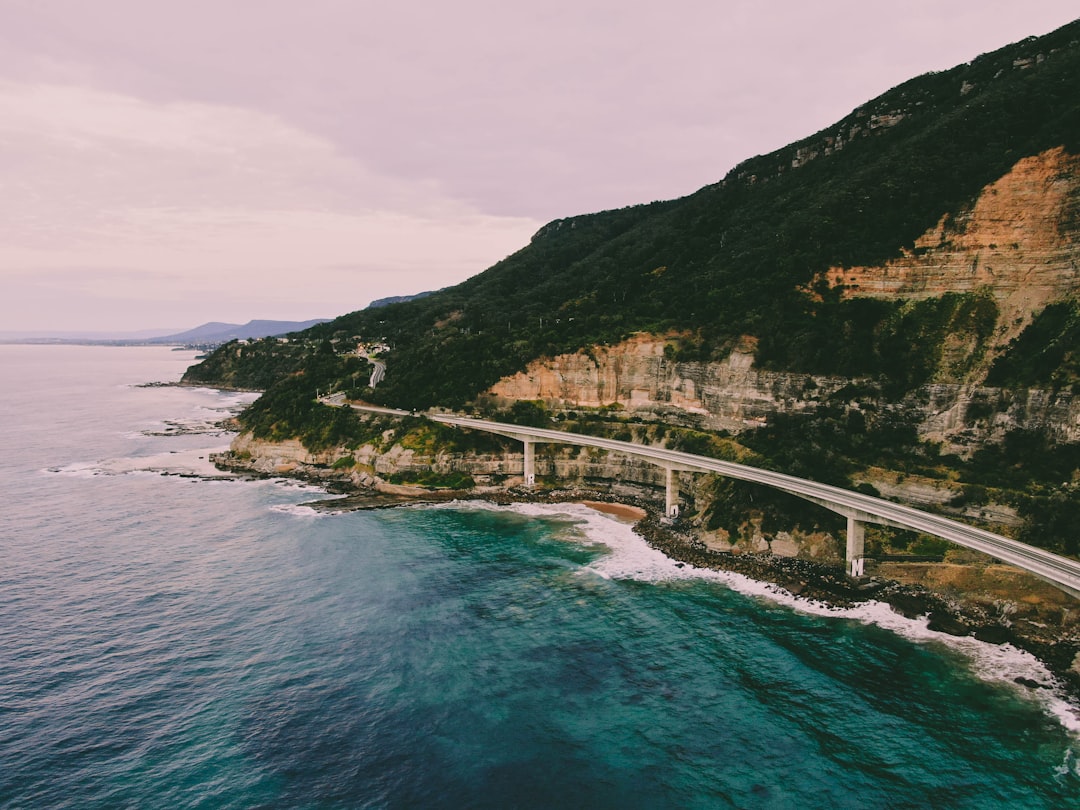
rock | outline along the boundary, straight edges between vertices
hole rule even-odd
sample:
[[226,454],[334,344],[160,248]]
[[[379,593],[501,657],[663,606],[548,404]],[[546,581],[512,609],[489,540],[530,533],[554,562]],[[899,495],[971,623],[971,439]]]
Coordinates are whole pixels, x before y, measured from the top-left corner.
[[889,604],[893,611],[909,619],[914,619],[927,614],[930,610],[929,600],[925,597],[907,593],[893,594],[889,599]]
[[1032,689],[1043,689],[1047,687],[1045,685],[1026,677],[1019,676],[1014,678],[1014,682]]
[[956,636],[966,636],[970,634],[970,629],[968,625],[954,616],[945,612],[939,610],[935,610],[929,614],[928,628],[934,631]]
[[980,641],[998,645],[1013,641],[1014,635],[1010,629],[1002,625],[986,625],[975,629],[973,636]]

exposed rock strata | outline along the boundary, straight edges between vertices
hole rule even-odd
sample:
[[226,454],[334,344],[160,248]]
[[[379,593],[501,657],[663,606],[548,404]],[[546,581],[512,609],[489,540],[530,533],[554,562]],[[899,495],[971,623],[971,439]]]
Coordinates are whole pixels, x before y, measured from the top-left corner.
[[622,343],[550,358],[530,364],[527,370],[502,380],[488,391],[497,401],[540,400],[561,408],[620,406],[635,412],[645,412],[682,421],[688,416],[707,428],[737,431],[762,425],[769,414],[815,407],[819,401],[850,382],[843,378],[761,371],[754,367],[752,353],[735,350],[723,362],[676,362],[664,354],[672,340],[650,335],[639,335]]
[[[1080,441],[1080,399],[1068,393],[1036,390],[1014,392],[979,386],[992,360],[1050,302],[1080,294],[1080,158],[1058,148],[1020,160],[1008,174],[986,188],[969,210],[945,217],[898,258],[878,267],[834,267],[824,277],[847,297],[866,296],[896,299],[921,299],[953,292],[990,291],[1000,311],[992,345],[962,377],[950,376],[948,356],[933,383],[913,392],[901,406],[922,412],[921,435],[945,443],[951,451],[965,453],[983,443],[997,441],[1011,428],[1036,429],[1062,441]],[[638,335],[622,343],[535,361],[523,372],[500,380],[487,393],[497,401],[541,400],[559,408],[618,406],[638,414],[735,432],[763,424],[770,415],[813,409],[852,381],[844,378],[763,371],[755,367],[749,346],[740,347],[721,362],[676,362],[669,348],[678,336]],[[953,354],[972,354],[959,338]]]
[[1017,336],[1034,316],[1049,303],[1076,293],[1080,287],[1080,158],[1058,148],[1020,160],[1008,174],[986,188],[971,208],[956,215],[947,214],[899,258],[877,267],[833,267],[825,276],[832,285],[842,287],[845,295],[912,299],[934,297],[949,292],[991,291],[1000,309],[997,337],[1000,345]]
[[[663,337],[640,335],[622,343],[535,362],[523,372],[504,379],[491,388],[488,394],[503,404],[518,400],[541,400],[556,408],[582,408],[618,405],[626,411],[661,420],[735,432],[763,425],[771,414],[814,410],[852,381],[845,378],[762,371],[754,368],[752,355],[736,350],[720,363],[678,362],[664,356],[670,340]],[[1080,398],[1070,393],[1035,389],[1015,391],[940,381],[920,388],[900,403],[900,407],[921,414],[920,435],[947,444],[950,451],[964,453],[984,443],[999,440],[1012,429],[1036,430],[1063,442],[1080,441]]]

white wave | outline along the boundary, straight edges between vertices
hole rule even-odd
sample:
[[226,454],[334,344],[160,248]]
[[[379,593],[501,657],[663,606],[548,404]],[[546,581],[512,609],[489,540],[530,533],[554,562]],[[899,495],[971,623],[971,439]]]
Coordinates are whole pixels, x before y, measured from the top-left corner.
[[325,513],[315,509],[308,505],[294,504],[277,504],[270,507],[270,511],[299,517],[310,518],[327,517],[330,513]]
[[[604,546],[609,553],[583,567],[582,572],[613,580],[626,579],[648,582],[699,580],[716,582],[744,595],[767,600],[805,614],[852,620],[881,627],[916,643],[936,643],[959,653],[969,662],[972,672],[982,680],[1006,684],[1022,695],[1037,702],[1072,734],[1080,737],[1080,707],[1067,698],[1055,676],[1033,655],[1010,644],[996,645],[969,637],[958,637],[929,629],[927,617],[909,619],[895,612],[888,604],[878,601],[869,601],[848,608],[838,607],[796,596],[777,585],[758,581],[741,574],[700,568],[676,561],[652,547],[625,522],[581,504],[537,504],[525,503],[502,506],[480,501],[468,501],[434,505],[425,508],[490,509],[543,518],[568,516],[577,523],[588,542]],[[1043,687],[1033,690],[1017,683],[1017,678]]]
[[1055,776],[1058,780],[1062,780],[1071,775],[1080,777],[1080,763],[1075,752],[1070,748],[1065,751],[1061,764],[1055,768]]
[[226,451],[228,446],[208,447],[162,453],[148,456],[119,457],[93,462],[80,462],[67,465],[63,467],[47,469],[45,472],[82,477],[90,477],[98,475],[121,475],[139,473],[152,473],[162,475],[180,475],[189,477],[212,478],[218,479],[232,475],[217,469],[210,460],[211,454]]
[[329,497],[346,497],[343,495],[338,495],[330,496],[326,491],[324,487],[316,484],[296,479],[281,477],[267,479],[275,486],[282,489],[293,490],[303,493],[315,493],[327,495]]

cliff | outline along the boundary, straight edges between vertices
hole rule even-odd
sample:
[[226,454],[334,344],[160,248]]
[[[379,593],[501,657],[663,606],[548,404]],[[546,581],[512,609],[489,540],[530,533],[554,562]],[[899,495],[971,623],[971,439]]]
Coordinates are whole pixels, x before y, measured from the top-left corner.
[[[972,205],[945,215],[897,258],[876,266],[832,267],[823,276],[831,286],[839,287],[846,298],[922,299],[953,293],[987,291],[996,299],[999,314],[987,361],[1023,331],[1046,305],[1080,292],[1080,158],[1059,147],[1019,160],[1006,175],[983,189]],[[970,370],[969,379],[981,376],[988,365]],[[948,375],[948,365],[941,372]]]
[[[578,423],[574,429],[633,432],[636,439],[707,453],[747,453],[758,465],[843,486],[865,488],[989,524],[1032,544],[1070,555],[1080,550],[1080,297],[1078,291],[1080,184],[1080,24],[1079,20],[1043,38],[1023,40],[948,71],[914,78],[866,103],[832,126],[770,154],[749,159],[720,180],[680,199],[555,220],[538,231],[528,246],[467,281],[416,300],[348,314],[290,340],[226,346],[192,369],[184,379],[267,389],[240,418],[250,436],[235,448],[268,471],[305,468],[346,478],[351,486],[449,485],[467,476],[481,488],[513,485],[505,470],[516,448],[464,447],[448,434],[412,438],[359,422],[352,410],[321,407],[315,393],[332,389],[348,398],[401,408],[507,409],[492,416]],[[815,561],[835,555],[835,528],[800,504],[705,478],[682,481],[687,524],[704,553],[767,551]],[[543,450],[537,459],[540,476],[656,496],[655,470],[595,457]],[[358,341],[385,344],[386,378],[372,390],[368,365],[354,354]],[[928,544],[885,532],[873,538],[883,553]]]
[[769,372],[755,369],[753,354],[745,350],[734,350],[721,362],[677,362],[670,355],[678,336],[639,335],[613,346],[601,346],[530,363],[526,370],[501,380],[486,393],[500,403],[518,400],[541,400],[558,408],[598,408],[617,405],[633,412],[644,412],[677,421],[689,415],[706,427],[736,431],[761,425],[771,413],[809,408],[819,399],[842,388],[848,380],[817,375]]
[[[619,344],[536,361],[524,371],[499,381],[486,394],[502,407],[519,400],[540,400],[553,409],[602,408],[614,405],[630,415],[736,433],[760,427],[777,414],[812,413],[856,381],[840,377],[757,370],[752,354],[736,350],[720,362],[677,362],[665,354],[674,339],[642,335]],[[919,387],[899,403],[900,410],[917,415],[919,437],[944,443],[946,450],[967,455],[988,444],[1001,441],[1011,430],[1042,432],[1063,443],[1080,441],[1080,397],[1070,392],[1035,389],[1008,389],[953,382],[939,382]],[[890,404],[881,398],[874,405],[883,409]]]

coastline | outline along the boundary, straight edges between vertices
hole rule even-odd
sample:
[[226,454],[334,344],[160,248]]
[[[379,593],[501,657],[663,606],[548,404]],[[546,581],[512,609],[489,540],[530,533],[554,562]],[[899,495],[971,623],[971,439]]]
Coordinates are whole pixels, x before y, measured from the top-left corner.
[[[314,500],[299,505],[319,511],[332,513],[462,501],[483,501],[497,505],[578,503],[628,525],[651,547],[677,563],[701,569],[736,574],[763,585],[777,587],[796,604],[845,610],[878,602],[905,619],[918,620],[925,617],[927,630],[955,639],[968,638],[991,645],[1011,645],[1039,660],[1056,680],[1059,690],[1075,708],[1080,726],[1080,639],[1068,629],[1028,622],[1022,629],[1013,625],[1005,614],[986,611],[986,606],[924,587],[873,576],[852,581],[839,566],[770,554],[742,554],[712,550],[695,537],[689,526],[672,523],[662,516],[662,506],[647,499],[620,495],[594,488],[572,487],[536,491],[519,487],[487,487],[462,490],[425,489],[418,487],[389,487],[390,492],[356,486],[330,470],[300,465],[286,471],[262,472],[228,452],[211,459],[217,468],[252,478],[292,478],[302,480],[340,497]],[[1022,677],[1014,682],[1033,690],[1047,689],[1047,685]]]

